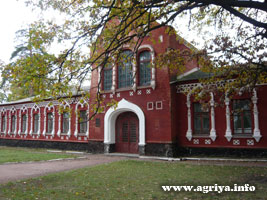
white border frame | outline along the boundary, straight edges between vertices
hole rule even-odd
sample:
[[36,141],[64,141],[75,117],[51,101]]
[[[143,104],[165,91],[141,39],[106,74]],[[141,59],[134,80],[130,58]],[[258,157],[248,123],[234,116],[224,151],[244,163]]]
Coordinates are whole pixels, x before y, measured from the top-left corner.
[[109,108],[105,115],[104,120],[104,144],[115,144],[115,126],[117,117],[122,113],[127,111],[134,112],[137,116],[139,120],[139,146],[145,146],[145,116],[141,108],[135,104],[132,103],[124,99],[122,99],[118,104],[116,108],[116,109],[113,107]]

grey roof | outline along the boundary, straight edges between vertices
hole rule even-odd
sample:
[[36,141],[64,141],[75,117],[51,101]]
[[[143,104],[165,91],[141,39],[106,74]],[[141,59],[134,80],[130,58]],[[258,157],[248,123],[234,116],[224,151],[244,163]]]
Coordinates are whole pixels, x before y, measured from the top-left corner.
[[[5,102],[0,104],[1,105],[7,105],[16,104],[28,102],[34,101],[32,100],[36,97],[27,97],[29,98],[20,99],[15,101]],[[80,95],[85,91],[90,91],[90,86],[84,86],[81,88],[80,89],[78,92],[76,88],[72,88],[71,90],[74,96],[76,95]],[[66,95],[61,95],[63,96],[59,96],[62,97],[66,97]],[[50,98],[46,99],[49,100],[49,99]]]
[[200,70],[198,70],[196,71],[191,73],[185,76],[181,76],[183,77],[177,79],[178,82],[186,81],[197,80],[202,79],[209,78],[214,74],[210,73],[207,73]]

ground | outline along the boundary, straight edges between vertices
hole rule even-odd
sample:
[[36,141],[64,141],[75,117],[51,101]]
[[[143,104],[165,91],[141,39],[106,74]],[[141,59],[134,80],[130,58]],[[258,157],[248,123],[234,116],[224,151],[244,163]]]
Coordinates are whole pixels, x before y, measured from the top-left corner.
[[[47,161],[1,164],[0,169],[1,174],[0,179],[0,199],[106,199],[185,199],[183,200],[195,199],[266,199],[267,193],[267,161],[249,162],[229,160],[219,161],[170,161],[144,157],[143,159],[138,158],[106,155],[101,154],[95,155],[89,154],[85,154],[70,159]],[[200,192],[163,192],[162,185],[171,185],[208,186],[213,184],[234,186],[234,184],[241,185],[248,184],[256,187],[256,192],[225,192],[221,193],[213,192],[204,193]]]

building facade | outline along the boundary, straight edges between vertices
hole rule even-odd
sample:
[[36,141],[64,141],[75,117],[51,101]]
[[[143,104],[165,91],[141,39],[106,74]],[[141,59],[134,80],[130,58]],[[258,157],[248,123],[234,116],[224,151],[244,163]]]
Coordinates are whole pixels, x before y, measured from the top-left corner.
[[[241,94],[231,99],[226,98],[223,106],[217,106],[218,98],[216,94],[210,93],[210,106],[208,110],[203,110],[190,94],[186,95],[182,91],[189,90],[198,85],[197,76],[199,69],[196,59],[186,62],[185,77],[195,74],[196,78],[177,80],[176,72],[172,72],[168,67],[158,68],[154,67],[152,63],[155,58],[169,49],[190,50],[190,46],[176,40],[176,35],[169,35],[166,31],[168,27],[163,27],[152,32],[150,39],[146,37],[135,56],[136,63],[126,60],[92,72],[90,99],[85,99],[79,95],[66,99],[62,102],[51,100],[35,103],[27,99],[6,103],[0,105],[0,144],[5,145],[39,147],[82,150],[86,150],[93,153],[109,153],[116,152],[149,155],[172,156],[176,155],[189,154],[195,150],[202,151],[218,149],[225,151],[236,149],[248,151],[255,149],[264,152],[267,148],[267,125],[263,122],[267,117],[267,86],[263,85],[250,93]],[[100,96],[103,102],[102,111],[92,119],[88,120],[93,113],[91,108],[97,97],[99,84],[101,88]],[[121,50],[126,58],[134,52],[128,47]],[[117,102],[117,108],[106,106],[110,101]]]

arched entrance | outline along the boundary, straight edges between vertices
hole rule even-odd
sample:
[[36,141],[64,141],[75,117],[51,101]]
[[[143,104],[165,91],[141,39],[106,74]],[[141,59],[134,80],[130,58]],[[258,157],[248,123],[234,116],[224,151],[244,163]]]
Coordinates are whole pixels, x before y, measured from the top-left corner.
[[[139,154],[144,154],[145,150],[145,118],[144,114],[142,110],[139,106],[124,99],[120,100],[122,101],[119,101],[116,108],[112,107],[108,109],[109,110],[105,113],[104,122],[104,152],[106,153],[110,153],[116,151],[116,126],[117,120],[120,115],[124,113],[130,112],[135,114],[136,115],[138,119],[138,123],[137,125],[138,129],[136,129],[138,134],[137,137],[138,146]],[[125,118],[123,116],[119,118]]]
[[117,117],[116,124],[116,129],[115,138],[116,136],[115,150],[116,152],[129,153],[138,153],[139,130],[139,120],[135,113],[131,112],[124,112]]

